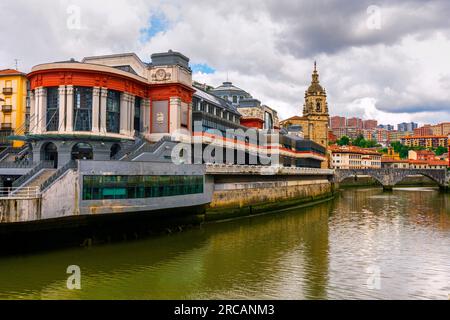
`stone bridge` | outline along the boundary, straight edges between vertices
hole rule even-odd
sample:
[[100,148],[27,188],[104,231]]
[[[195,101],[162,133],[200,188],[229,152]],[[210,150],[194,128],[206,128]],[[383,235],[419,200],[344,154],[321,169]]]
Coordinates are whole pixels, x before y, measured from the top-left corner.
[[335,170],[335,174],[333,179],[335,183],[341,183],[345,178],[360,176],[369,176],[375,179],[382,185],[384,189],[389,190],[393,188],[398,183],[408,176],[421,175],[429,178],[434,181],[443,189],[448,190],[450,175],[448,174],[446,169],[394,169],[391,168],[387,169],[339,169]]

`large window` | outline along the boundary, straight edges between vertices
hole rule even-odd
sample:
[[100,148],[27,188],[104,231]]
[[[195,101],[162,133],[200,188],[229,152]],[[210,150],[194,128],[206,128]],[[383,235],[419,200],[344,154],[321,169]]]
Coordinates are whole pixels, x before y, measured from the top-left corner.
[[106,110],[107,114],[106,119],[106,126],[107,132],[116,133],[120,133],[120,92],[111,90],[108,90],[107,99],[107,106]]
[[92,109],[93,93],[93,89],[89,87],[74,87],[74,131],[92,131]]
[[265,112],[264,130],[265,129],[273,129],[273,119],[271,114],[267,112]]
[[47,90],[47,101],[46,124],[46,130],[49,131],[58,131],[59,127],[59,94],[58,87],[48,87]]
[[136,132],[137,135],[141,130],[141,106],[142,100],[141,98],[136,96],[135,99],[135,104],[134,109],[135,107],[134,114],[134,129]]
[[204,181],[203,176],[83,176],[83,200],[127,199],[134,199],[163,197],[203,193],[204,187]]

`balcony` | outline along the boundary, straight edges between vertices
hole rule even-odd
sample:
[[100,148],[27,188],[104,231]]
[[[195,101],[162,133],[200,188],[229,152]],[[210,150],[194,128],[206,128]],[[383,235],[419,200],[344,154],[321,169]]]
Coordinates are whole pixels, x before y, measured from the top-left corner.
[[12,124],[10,123],[1,123],[0,125],[0,129],[3,130],[11,130],[12,128]]
[[6,95],[12,95],[13,93],[13,88],[9,87],[5,87],[4,89],[3,87],[3,94]]
[[12,106],[10,105],[4,105],[1,107],[1,111],[5,113],[9,113],[12,112]]

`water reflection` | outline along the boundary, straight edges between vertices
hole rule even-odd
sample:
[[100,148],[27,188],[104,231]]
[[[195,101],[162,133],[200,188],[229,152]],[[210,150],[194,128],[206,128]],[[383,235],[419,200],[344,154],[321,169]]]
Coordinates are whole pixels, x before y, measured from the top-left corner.
[[[206,226],[175,235],[128,243],[0,259],[0,298],[56,299],[271,299],[408,298],[437,298],[446,299],[450,289],[450,216],[449,197],[432,189],[401,189],[385,194],[379,189],[355,189],[343,191],[334,201],[307,208]],[[80,265],[82,272],[82,291],[66,290],[66,268],[70,265]],[[367,287],[368,268],[375,266],[380,270],[381,286],[378,290]]]

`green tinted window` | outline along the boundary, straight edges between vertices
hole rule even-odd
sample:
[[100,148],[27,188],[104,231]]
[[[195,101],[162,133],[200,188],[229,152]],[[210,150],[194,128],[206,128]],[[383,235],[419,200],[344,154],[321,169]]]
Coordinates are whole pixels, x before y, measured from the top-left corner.
[[130,199],[151,198],[203,193],[204,187],[204,181],[203,176],[83,176],[83,200]]

